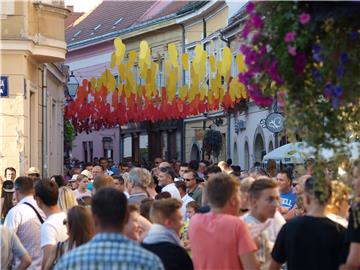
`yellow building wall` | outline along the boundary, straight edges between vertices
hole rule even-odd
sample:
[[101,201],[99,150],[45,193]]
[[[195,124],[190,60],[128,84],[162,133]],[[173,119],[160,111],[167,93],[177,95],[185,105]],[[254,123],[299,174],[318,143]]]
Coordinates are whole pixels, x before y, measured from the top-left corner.
[[194,42],[200,41],[203,37],[203,21],[201,20],[187,27],[186,28],[186,43],[188,44]]
[[[190,159],[192,147],[195,143],[197,145],[200,152],[203,144],[202,138],[200,141],[198,135],[205,132],[202,128],[204,122],[200,120],[199,121],[189,122],[184,122],[185,128],[185,160],[189,161]],[[213,12],[204,17],[206,24],[206,36],[209,36],[220,29],[224,28],[227,24],[228,18],[228,7],[225,7],[217,11]],[[186,27],[186,44],[190,44],[196,42],[201,42],[204,38],[203,34],[204,28],[203,21],[197,17],[197,21],[189,23]],[[227,129],[227,121],[226,117],[222,117],[224,122],[222,126],[213,128],[220,131],[223,136],[223,146],[221,151],[219,157],[210,157],[216,162],[226,160],[227,152],[227,136],[229,136]],[[206,127],[214,123],[210,120],[206,120]],[[218,43],[220,43],[216,38],[214,41],[218,47]],[[202,155],[200,153],[200,159],[202,159]],[[207,158],[206,154],[204,158]]]
[[206,24],[207,36],[208,36],[222,28],[223,28],[227,25],[228,15],[228,7],[226,7],[223,9],[214,16],[210,16],[207,20],[206,18]]
[[[23,175],[30,166],[36,166],[42,173],[43,155],[43,147],[42,76],[46,61],[51,62],[54,57],[42,55],[42,62],[29,51],[21,39],[21,37],[42,35],[64,43],[64,16],[63,11],[54,9],[54,12],[36,10],[31,1],[14,1],[14,5],[9,8],[14,12],[5,16],[1,22],[1,42],[7,43],[12,42],[15,46],[3,47],[0,53],[0,75],[8,77],[8,97],[0,98],[0,176],[4,177],[4,168],[11,166],[17,170],[17,175]],[[63,162],[63,97],[65,80],[60,72],[61,79],[57,78],[48,72],[46,80],[48,87],[48,107],[47,111],[48,119],[46,125],[48,132],[48,160],[44,161],[48,164],[49,174],[62,174]],[[16,46],[21,49],[15,50],[11,48]],[[39,28],[39,23],[45,24]]]

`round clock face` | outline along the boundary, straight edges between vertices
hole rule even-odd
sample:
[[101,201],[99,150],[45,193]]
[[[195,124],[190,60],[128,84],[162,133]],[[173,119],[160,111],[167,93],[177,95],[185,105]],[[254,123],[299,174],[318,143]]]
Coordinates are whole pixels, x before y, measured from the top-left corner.
[[265,121],[266,126],[268,130],[274,133],[278,133],[282,131],[284,126],[284,117],[279,113],[272,113],[270,114],[269,114]]

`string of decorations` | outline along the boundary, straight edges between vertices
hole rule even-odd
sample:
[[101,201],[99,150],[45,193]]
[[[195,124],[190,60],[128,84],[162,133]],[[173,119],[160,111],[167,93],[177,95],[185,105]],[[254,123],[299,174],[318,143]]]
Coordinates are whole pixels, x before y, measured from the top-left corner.
[[[114,43],[115,49],[111,56],[111,69],[118,69],[118,81],[110,69],[105,69],[100,77],[96,78],[84,79],[78,89],[76,98],[65,106],[65,119],[70,121],[78,132],[89,132],[103,128],[109,128],[133,122],[149,121],[153,122],[185,118],[192,115],[196,115],[206,112],[232,108],[241,101],[247,101],[248,97],[244,84],[231,76],[231,69],[233,65],[233,56],[229,47],[224,47],[221,54],[214,55],[211,49],[209,54],[200,43],[195,48],[193,58],[191,62],[188,53],[179,54],[175,43],[168,44],[168,50],[164,60],[164,73],[165,87],[157,86],[157,77],[159,73],[159,64],[152,60],[150,48],[146,41],[141,41],[138,56],[135,50],[129,51],[127,62],[124,62],[126,47],[120,38],[115,38]],[[240,52],[235,58],[238,73],[246,71],[243,56]],[[182,83],[181,75],[183,72],[190,75],[190,84]],[[137,83],[135,74],[139,74],[140,82]]]

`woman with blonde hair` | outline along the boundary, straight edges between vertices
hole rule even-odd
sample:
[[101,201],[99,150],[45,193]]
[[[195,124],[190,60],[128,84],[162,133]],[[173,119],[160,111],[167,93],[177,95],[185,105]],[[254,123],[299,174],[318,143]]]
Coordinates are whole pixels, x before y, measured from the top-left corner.
[[73,191],[69,188],[64,186],[64,187],[59,188],[58,204],[61,210],[62,211],[66,213],[67,213],[68,210],[74,206],[78,205],[76,198]]
[[45,264],[44,270],[52,269],[56,264],[59,260],[62,255],[67,252],[86,243],[91,240],[95,233],[94,225],[90,210],[82,206],[75,206],[68,210],[66,221],[65,219],[63,223],[66,223],[69,237],[65,242],[60,242],[55,246]]

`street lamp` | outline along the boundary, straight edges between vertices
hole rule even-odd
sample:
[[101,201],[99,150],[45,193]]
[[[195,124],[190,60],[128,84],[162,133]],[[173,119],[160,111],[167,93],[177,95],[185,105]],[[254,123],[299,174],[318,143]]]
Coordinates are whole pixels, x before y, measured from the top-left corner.
[[68,93],[73,100],[76,96],[78,87],[79,87],[79,83],[72,71],[71,70],[71,74],[68,79],[67,85]]

